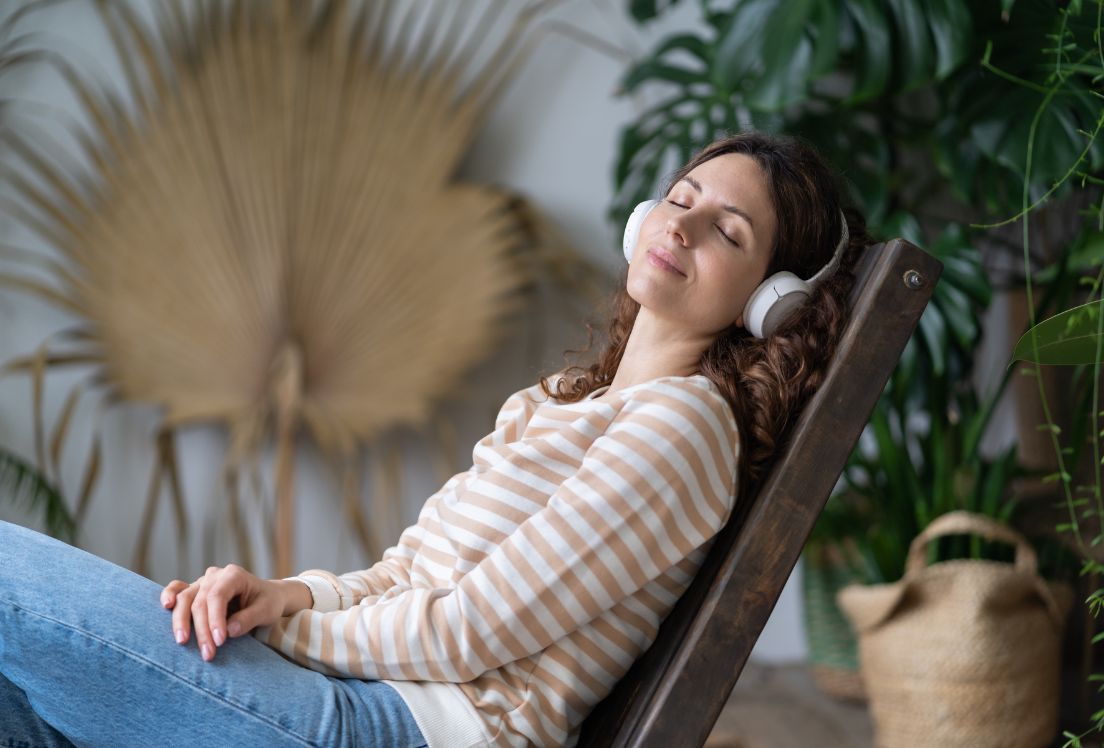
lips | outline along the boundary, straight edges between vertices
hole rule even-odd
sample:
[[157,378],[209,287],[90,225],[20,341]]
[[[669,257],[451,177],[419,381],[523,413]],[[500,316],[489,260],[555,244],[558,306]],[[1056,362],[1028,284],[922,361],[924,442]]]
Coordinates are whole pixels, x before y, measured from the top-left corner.
[[649,249],[649,254],[654,258],[666,264],[679,273],[685,276],[686,274],[671,253],[658,247],[653,247]]

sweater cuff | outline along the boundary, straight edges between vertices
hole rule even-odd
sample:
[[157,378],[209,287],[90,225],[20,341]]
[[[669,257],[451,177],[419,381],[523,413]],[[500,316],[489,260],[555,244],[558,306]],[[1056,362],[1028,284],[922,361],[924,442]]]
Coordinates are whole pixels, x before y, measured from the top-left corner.
[[322,612],[329,612],[341,610],[339,594],[335,587],[325,577],[304,574],[286,578],[285,581],[296,581],[306,584],[311,592],[313,600],[311,609]]

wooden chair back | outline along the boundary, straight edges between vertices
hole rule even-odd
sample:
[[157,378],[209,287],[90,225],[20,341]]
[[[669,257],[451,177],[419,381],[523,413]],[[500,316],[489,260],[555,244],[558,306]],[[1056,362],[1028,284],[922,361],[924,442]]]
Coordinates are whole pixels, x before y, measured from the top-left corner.
[[691,585],[662,624],[651,647],[641,655],[605,700],[598,704],[581,727],[578,745],[584,748],[603,747],[665,748],[703,745],[722,711],[819,515],[927,303],[943,267],[938,260],[903,239],[869,247],[857,268],[849,321],[823,383],[795,423],[786,445],[757,492],[738,501],[728,522],[718,535]]

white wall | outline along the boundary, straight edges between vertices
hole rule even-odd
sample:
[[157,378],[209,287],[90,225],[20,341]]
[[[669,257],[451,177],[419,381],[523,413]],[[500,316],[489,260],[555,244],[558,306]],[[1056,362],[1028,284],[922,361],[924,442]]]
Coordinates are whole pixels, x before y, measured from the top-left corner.
[[[547,37],[493,110],[465,164],[464,179],[507,186],[532,200],[579,249],[614,273],[623,270],[618,248],[621,226],[608,225],[602,217],[611,200],[613,163],[618,130],[649,102],[613,98],[613,90],[626,65],[560,34]],[[129,567],[153,457],[151,438],[159,418],[150,406],[129,405],[108,411],[104,432],[107,451],[101,482],[84,530],[84,548],[116,563]],[[151,576],[160,583],[197,576],[209,564],[236,561],[215,473],[227,440],[217,428],[184,431],[179,442],[180,465],[194,532],[184,567],[178,561],[167,502],[162,505],[154,542]],[[534,316],[527,332],[517,335],[492,359],[471,373],[468,399],[442,410],[457,428],[465,468],[470,462],[470,446],[490,429],[494,413],[506,395],[561,365],[561,351],[585,344],[583,323],[561,324]],[[315,467],[314,452],[305,444],[297,467],[298,541],[295,568],[321,567],[341,571],[367,567],[373,559],[360,558],[336,511],[338,494]],[[643,31],[627,18],[624,0],[566,0],[554,6],[548,16],[587,30],[637,56],[651,48],[654,39],[697,22],[698,2],[687,2]],[[62,50],[82,66],[117,82],[122,77],[89,3],[72,2],[35,14],[23,28],[44,30],[43,43]],[[0,359],[31,352],[49,335],[74,320],[35,299],[0,290]],[[66,143],[60,123],[77,109],[57,77],[43,70],[2,79],[0,93],[38,104],[25,107],[33,119],[21,119],[21,126],[49,131]],[[787,586],[753,656],[762,660],[795,659],[806,655],[800,620],[799,567]],[[30,384],[25,377],[0,378],[0,444],[29,458],[33,456]],[[401,505],[401,522],[413,522],[423,501],[439,484],[416,434],[402,432],[392,438],[405,454],[404,470],[407,492]],[[63,480],[71,492],[79,480],[90,436],[92,408],[88,402],[80,408],[63,466]],[[47,423],[57,417],[69,387],[81,377],[76,373],[58,373],[49,378],[46,402]],[[0,213],[0,241],[45,248]],[[42,529],[39,519],[0,500],[0,518]],[[271,574],[265,554],[253,570],[265,577]],[[527,345],[543,333],[544,344],[534,352]],[[146,13],[152,0],[134,4]],[[370,465],[364,476],[366,491],[370,488]],[[510,0],[505,7],[519,8],[519,0]],[[500,23],[487,38],[503,31]],[[271,487],[271,469],[264,474]]]

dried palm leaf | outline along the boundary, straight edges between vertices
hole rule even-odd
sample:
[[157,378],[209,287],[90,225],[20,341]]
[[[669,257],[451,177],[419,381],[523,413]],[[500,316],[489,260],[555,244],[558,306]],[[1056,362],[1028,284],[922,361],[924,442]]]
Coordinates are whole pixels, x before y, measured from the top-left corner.
[[[540,268],[521,251],[532,238],[533,211],[501,189],[457,182],[454,175],[488,107],[532,45],[525,33],[540,2],[521,12],[481,68],[473,61],[489,22],[501,6],[491,2],[465,39],[458,19],[467,3],[299,1],[200,3],[186,11],[179,1],[158,3],[155,28],[147,27],[125,3],[97,2],[126,76],[126,97],[107,92],[61,56],[46,56],[76,95],[88,125],[73,132],[89,172],[60,162],[60,152],[10,134],[7,148],[20,159],[10,178],[17,197],[7,209],[62,256],[43,281],[25,273],[0,273],[0,282],[34,293],[86,321],[65,338],[82,348],[62,355],[44,343],[37,353],[9,364],[33,373],[38,415],[45,371],[68,364],[94,365],[96,379],[114,400],[160,404],[165,409],[134,568],[145,574],[149,540],[163,481],[169,479],[182,549],[187,536],[172,433],[192,423],[218,423],[229,429],[230,447],[223,466],[231,523],[242,553],[251,553],[238,499],[237,477],[249,471],[264,444],[276,443],[275,573],[288,576],[293,566],[293,470],[297,435],[305,431],[345,473],[343,509],[366,551],[379,553],[357,501],[355,455],[394,427],[431,427],[436,406],[460,389],[463,376],[504,338]],[[83,514],[102,457],[97,433],[90,453],[79,514]],[[79,393],[67,403],[48,450],[57,462]],[[566,249],[550,245],[540,257],[561,272]],[[376,478],[395,497],[398,473],[392,467]],[[46,459],[45,428],[36,418],[37,455]]]

